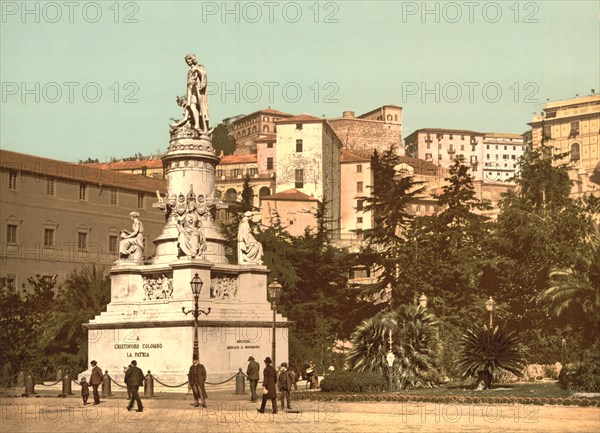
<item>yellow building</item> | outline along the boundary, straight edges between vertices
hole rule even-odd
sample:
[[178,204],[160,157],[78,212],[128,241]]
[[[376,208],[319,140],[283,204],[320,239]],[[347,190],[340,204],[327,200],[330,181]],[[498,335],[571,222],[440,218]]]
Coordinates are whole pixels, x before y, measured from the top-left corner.
[[588,194],[600,195],[600,132],[600,95],[592,94],[592,95],[547,103],[540,115],[536,115],[529,124],[532,128],[531,135],[531,147],[536,148],[541,147],[543,138],[546,145],[553,147],[556,153],[569,153],[568,159],[561,161],[570,163],[571,168],[570,177],[575,183],[572,190],[572,196],[579,197]]
[[154,254],[152,242],[161,232],[164,222],[163,212],[151,206],[156,197],[156,191],[164,192],[166,185],[164,180],[131,175],[109,170],[103,170],[83,164],[75,164],[2,150],[0,154],[0,203],[1,241],[0,254],[1,274],[12,286],[23,287],[29,278],[38,274],[48,277],[59,274],[59,283],[72,269],[92,264],[109,267],[117,259],[121,229],[132,230],[129,212],[138,211],[145,230],[145,245],[144,256],[148,257]]

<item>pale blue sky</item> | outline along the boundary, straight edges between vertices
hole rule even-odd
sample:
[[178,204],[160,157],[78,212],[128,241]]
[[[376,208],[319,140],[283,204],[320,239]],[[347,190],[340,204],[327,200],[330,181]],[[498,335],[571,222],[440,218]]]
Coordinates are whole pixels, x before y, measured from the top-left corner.
[[[422,127],[462,128],[494,132],[524,133],[533,112],[540,110],[546,100],[563,99],[600,90],[600,9],[598,1],[478,1],[471,12],[465,2],[426,2],[429,13],[423,16],[422,2],[388,1],[287,2],[227,2],[230,13],[222,16],[224,2],[160,1],[120,2],[116,8],[114,1],[80,2],[71,9],[62,2],[27,2],[28,12],[23,15],[22,1],[0,1],[0,76],[2,83],[0,138],[1,148],[70,161],[91,157],[103,160],[166,150],[170,118],[182,115],[174,99],[185,92],[187,67],[183,56],[194,51],[205,66],[215,94],[210,96],[211,122],[242,113],[246,114],[269,106],[283,111],[335,117],[347,109],[360,114],[387,103],[404,106],[403,137]],[[222,93],[223,85],[233,93]]]

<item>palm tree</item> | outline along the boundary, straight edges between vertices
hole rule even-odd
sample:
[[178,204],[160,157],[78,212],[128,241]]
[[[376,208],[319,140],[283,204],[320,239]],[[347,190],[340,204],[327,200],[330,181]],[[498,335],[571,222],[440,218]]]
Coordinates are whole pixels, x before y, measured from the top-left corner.
[[564,269],[553,269],[550,273],[550,287],[541,294],[538,299],[548,303],[558,317],[575,306],[579,306],[583,311],[585,318],[592,318],[597,326],[600,321],[600,240],[596,235],[585,249],[586,251],[575,258],[575,264],[572,268]]
[[104,271],[94,266],[73,270],[59,289],[55,304],[52,309],[43,338],[43,345],[47,354],[65,353],[75,355],[85,364],[85,358],[87,354],[87,335],[82,325],[92,319],[104,309],[110,300],[110,281]]
[[508,371],[518,376],[522,375],[524,364],[523,360],[517,348],[519,342],[515,332],[507,332],[497,326],[491,330],[486,325],[473,331],[469,330],[462,337],[463,345],[461,357],[457,366],[463,370],[463,379],[470,377],[477,378],[476,384],[483,380],[485,389],[490,389],[496,371],[500,369]]
[[435,328],[437,324],[437,318],[425,308],[410,306],[405,306],[398,309],[381,312],[375,316],[364,321],[351,336],[352,348],[347,360],[351,370],[362,372],[374,372],[388,377],[389,369],[386,358],[390,348],[390,331],[392,336],[391,350],[395,357],[395,361],[392,368],[392,374],[397,388],[404,389],[422,387],[432,387],[438,382],[439,370],[436,359],[437,355],[438,345]]

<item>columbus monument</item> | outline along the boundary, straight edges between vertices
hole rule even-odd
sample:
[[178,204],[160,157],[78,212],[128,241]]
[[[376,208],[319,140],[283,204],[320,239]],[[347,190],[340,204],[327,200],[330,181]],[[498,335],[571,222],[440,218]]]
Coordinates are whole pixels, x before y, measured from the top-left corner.
[[[119,259],[111,269],[111,300],[106,310],[85,325],[88,330],[88,357],[122,383],[123,370],[134,358],[145,372],[150,370],[155,377],[168,384],[180,384],[186,381],[193,355],[197,354],[207,370],[208,381],[215,382],[229,378],[246,364],[249,356],[260,357],[271,356],[273,312],[267,298],[267,267],[262,265],[262,248],[248,229],[248,215],[244,215],[238,249],[240,257],[239,264],[229,264],[225,254],[225,241],[218,228],[216,209],[220,202],[215,193],[215,173],[219,160],[212,145],[208,103],[206,70],[192,53],[184,57],[188,66],[186,95],[176,99],[183,112],[182,118],[171,123],[168,153],[162,158],[166,176],[166,191],[157,192],[158,201],[153,205],[165,211],[165,224],[161,234],[154,241],[155,251],[153,255],[148,241],[144,246],[143,222],[137,212],[132,212],[133,231],[122,230]],[[277,360],[288,360],[287,319],[276,314]],[[196,303],[193,287],[200,290]],[[144,263],[143,256],[153,258]]]

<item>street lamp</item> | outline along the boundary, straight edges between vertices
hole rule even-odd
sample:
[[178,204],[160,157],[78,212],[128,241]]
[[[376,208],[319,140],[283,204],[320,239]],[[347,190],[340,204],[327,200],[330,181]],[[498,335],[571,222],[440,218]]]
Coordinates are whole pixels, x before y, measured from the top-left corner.
[[419,300],[419,304],[422,308],[423,309],[427,309],[428,299],[424,293],[420,296]]
[[281,294],[282,289],[282,285],[275,279],[272,283],[268,285],[267,290],[267,300],[271,303],[271,307],[273,311],[272,334],[272,365],[276,366],[276,305],[279,301]]
[[198,318],[200,313],[207,315],[210,313],[211,309],[210,306],[207,311],[199,310],[199,306],[198,303],[199,297],[203,283],[197,272],[195,275],[190,282],[191,289],[194,297],[195,305],[194,309],[186,311],[185,307],[182,307],[182,312],[186,315],[192,312],[194,319],[194,337],[193,352],[193,356],[199,359],[199,353],[198,330]]
[[489,327],[491,330],[493,323],[493,312],[495,308],[496,303],[490,295],[490,297],[488,301],[486,301],[485,306],[486,308],[489,313]]
[[386,358],[388,365],[389,387],[389,391],[392,392],[393,390],[392,371],[393,373],[392,367],[395,360],[395,356],[392,351],[392,342],[393,344],[392,335],[392,331],[390,328],[389,333],[389,350],[387,354]]

